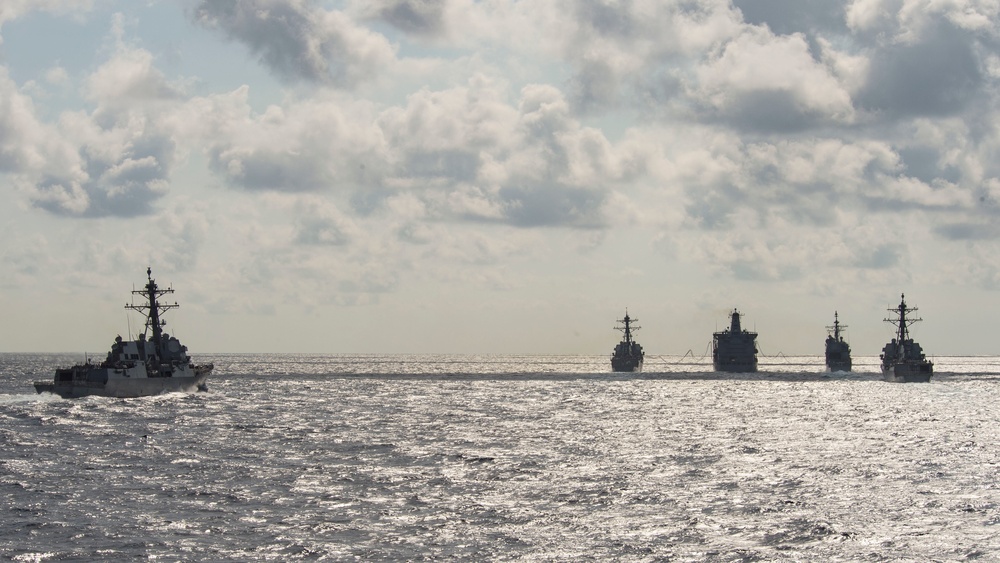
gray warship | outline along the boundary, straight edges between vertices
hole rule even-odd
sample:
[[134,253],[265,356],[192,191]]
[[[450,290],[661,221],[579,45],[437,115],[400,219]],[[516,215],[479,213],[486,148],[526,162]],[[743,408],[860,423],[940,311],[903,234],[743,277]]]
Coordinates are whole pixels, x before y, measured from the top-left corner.
[[624,326],[616,326],[615,329],[623,332],[623,339],[615,348],[611,358],[612,369],[616,372],[641,372],[644,359],[644,352],[641,346],[633,340],[632,334],[632,330],[637,330],[642,327],[632,325],[632,322],[638,320],[630,318],[626,310],[625,318],[616,321],[620,323]]
[[[151,276],[151,268],[147,268],[148,283],[140,290],[132,290],[133,301],[124,307],[143,313],[146,317],[145,328],[136,340],[125,341],[118,335],[104,362],[92,363],[89,358],[82,364],[56,369],[53,381],[34,382],[37,393],[53,393],[65,398],[95,395],[124,398],[139,397],[177,391],[207,390],[205,382],[213,370],[213,364],[195,365],[187,353],[187,347],[161,329],[166,323],[160,317],[165,311],[179,307],[178,303],[164,304],[159,301],[162,296],[175,292],[172,288],[160,289]],[[135,303],[135,296],[141,296],[142,301]],[[151,337],[147,340],[147,332],[151,332]]]
[[734,309],[730,315],[731,319],[731,327],[723,331],[713,333],[713,364],[716,371],[744,373],[757,372],[757,350],[756,343],[757,333],[747,331],[742,329],[738,310]]
[[927,360],[920,345],[910,338],[908,329],[910,325],[923,320],[919,318],[908,318],[907,314],[919,310],[915,308],[907,308],[905,301],[905,295],[901,294],[901,301],[898,307],[887,309],[890,313],[894,313],[893,317],[883,320],[896,326],[896,337],[886,344],[880,357],[882,361],[881,366],[884,380],[892,382],[929,382],[933,372],[933,363]]
[[852,371],[852,362],[850,346],[841,335],[841,330],[848,327],[839,323],[838,313],[835,310],[835,321],[833,325],[825,327],[830,331],[826,340],[826,346],[825,350],[826,364],[830,371],[839,371],[848,372]]

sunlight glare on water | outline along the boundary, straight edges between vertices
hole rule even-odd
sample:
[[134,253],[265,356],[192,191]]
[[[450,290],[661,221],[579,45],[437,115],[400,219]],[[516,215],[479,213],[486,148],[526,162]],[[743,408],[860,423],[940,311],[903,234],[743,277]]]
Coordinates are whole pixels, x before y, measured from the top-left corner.
[[644,374],[611,374],[604,356],[408,356],[218,355],[197,358],[217,365],[208,392],[123,400],[91,397],[69,401],[32,393],[31,380],[51,378],[52,369],[76,359],[61,355],[0,354],[0,483],[4,496],[0,557],[27,560],[168,558],[190,560],[388,559],[749,561],[754,560],[947,560],[987,558],[1000,551],[997,436],[998,358],[935,358],[936,375],[930,384],[892,384],[879,381],[876,358],[859,358],[853,374],[825,374],[818,357],[777,357],[761,362],[761,374],[729,376],[713,373],[703,358],[649,357]]

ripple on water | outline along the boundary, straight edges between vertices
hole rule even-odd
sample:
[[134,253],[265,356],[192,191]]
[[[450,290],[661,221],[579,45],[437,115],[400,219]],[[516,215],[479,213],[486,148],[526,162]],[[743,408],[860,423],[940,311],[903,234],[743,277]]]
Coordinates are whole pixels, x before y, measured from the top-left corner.
[[[30,379],[0,381],[0,448],[0,488],[9,499],[0,522],[0,555],[7,558],[245,560],[331,559],[736,560],[964,559],[999,551],[998,441],[996,360],[952,358],[950,372],[928,385],[890,385],[867,372],[843,378],[792,370],[729,379],[662,360],[660,373],[632,377],[602,373],[604,358],[543,357],[533,373],[531,357],[379,357],[302,356],[218,356],[210,392],[128,400],[93,398],[71,401],[22,393]],[[46,360],[18,358],[19,365],[42,366]],[[364,369],[392,376],[368,376]]]

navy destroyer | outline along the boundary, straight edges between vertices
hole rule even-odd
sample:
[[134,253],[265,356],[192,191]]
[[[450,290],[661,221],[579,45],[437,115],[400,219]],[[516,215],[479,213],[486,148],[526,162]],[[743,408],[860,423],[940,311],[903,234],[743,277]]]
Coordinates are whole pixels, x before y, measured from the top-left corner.
[[[82,364],[56,369],[53,381],[34,382],[37,393],[49,392],[68,398],[92,395],[127,398],[154,395],[167,392],[205,390],[205,382],[213,369],[213,364],[194,365],[187,353],[187,347],[161,329],[166,323],[160,317],[165,311],[179,307],[178,303],[164,304],[159,301],[161,297],[174,292],[172,288],[160,289],[151,276],[151,268],[147,268],[148,283],[140,290],[133,290],[133,301],[124,307],[146,315],[145,328],[136,340],[125,341],[118,335],[104,362],[94,363],[89,359]],[[140,296],[142,300],[136,304],[134,296]],[[147,332],[151,332],[151,337],[147,340]]]
[[848,327],[839,323],[838,313],[835,310],[835,321],[833,325],[825,327],[830,331],[826,340],[826,346],[825,350],[826,364],[830,371],[839,371],[848,372],[852,371],[852,362],[850,346],[841,335],[841,330]]
[[642,328],[631,324],[638,319],[631,319],[626,311],[624,319],[617,320],[618,323],[622,323],[623,326],[616,326],[615,329],[623,332],[623,339],[615,348],[611,358],[612,369],[616,372],[641,372],[644,359],[644,352],[640,344],[634,341],[632,335],[632,331]]
[[729,329],[713,333],[713,364],[716,371],[748,373],[757,371],[757,350],[756,343],[757,333],[747,331],[742,329],[738,310],[734,309],[730,315],[731,319],[731,325]]
[[933,363],[927,360],[920,345],[912,340],[909,335],[908,327],[916,322],[923,321],[919,318],[907,317],[908,313],[915,312],[918,308],[907,308],[905,301],[905,295],[901,295],[901,301],[898,307],[887,310],[895,315],[891,318],[887,318],[883,320],[896,326],[896,337],[886,344],[880,357],[882,361],[881,366],[884,380],[892,382],[929,382],[933,372]]

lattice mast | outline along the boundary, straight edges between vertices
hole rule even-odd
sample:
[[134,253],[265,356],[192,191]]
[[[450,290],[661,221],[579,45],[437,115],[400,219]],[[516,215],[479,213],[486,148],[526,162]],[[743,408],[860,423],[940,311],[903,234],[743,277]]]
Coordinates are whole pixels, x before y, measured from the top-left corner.
[[[827,326],[826,329],[833,332],[833,338],[838,341],[841,339],[840,334],[842,329],[846,329],[849,327],[846,325],[840,325],[838,317],[838,313],[839,312],[835,311],[835,323],[831,326]],[[891,308],[890,311],[894,311]]]
[[905,301],[905,294],[901,294],[901,300],[900,305],[895,308],[886,309],[890,312],[895,314],[896,318],[885,318],[884,321],[893,324],[897,327],[897,341],[901,346],[904,341],[909,340],[909,336],[908,327],[914,323],[922,321],[922,318],[907,318],[908,313],[916,312],[919,308],[907,308]]
[[143,337],[150,328],[152,332],[152,340],[158,350],[161,342],[162,327],[166,325],[166,321],[161,319],[161,315],[167,311],[179,307],[179,303],[169,304],[161,304],[158,299],[164,295],[174,293],[172,288],[160,289],[151,276],[151,267],[147,267],[148,283],[140,290],[132,290],[133,296],[143,296],[143,302],[138,304],[134,301],[125,305],[126,309],[134,310],[146,316],[146,322]]
[[615,329],[623,332],[624,336],[624,342],[628,343],[632,343],[632,330],[639,330],[641,327],[637,325],[633,326],[632,323],[638,320],[636,319],[631,319],[626,310],[625,318],[615,321],[624,325],[622,326],[616,326]]

